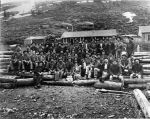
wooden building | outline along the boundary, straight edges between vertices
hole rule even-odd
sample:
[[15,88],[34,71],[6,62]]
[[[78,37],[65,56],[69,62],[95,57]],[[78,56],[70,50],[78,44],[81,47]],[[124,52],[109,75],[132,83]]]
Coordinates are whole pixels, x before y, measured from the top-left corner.
[[139,26],[139,31],[138,35],[142,38],[142,42],[150,42],[150,26]]
[[63,43],[69,42],[74,43],[75,41],[80,42],[87,40],[90,42],[91,40],[96,39],[100,39],[107,38],[111,37],[116,36],[118,35],[116,29],[112,29],[110,30],[98,30],[84,31],[70,32],[64,32],[61,37],[61,38],[63,41]]

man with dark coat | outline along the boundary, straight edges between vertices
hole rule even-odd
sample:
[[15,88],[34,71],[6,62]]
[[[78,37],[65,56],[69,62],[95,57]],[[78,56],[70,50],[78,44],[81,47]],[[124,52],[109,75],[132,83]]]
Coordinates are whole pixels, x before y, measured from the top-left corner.
[[110,46],[109,44],[110,48],[109,48],[111,52],[110,52],[114,57],[116,52],[115,45],[112,40],[111,42],[110,40]]
[[112,64],[110,66],[109,70],[110,76],[110,80],[115,80],[116,79],[122,82],[122,86],[124,86],[124,82],[123,77],[121,74],[122,74],[121,68],[119,64],[115,59]]
[[95,71],[97,71],[97,77],[100,81],[101,80],[104,69],[104,66],[103,59],[99,59],[97,62],[96,66],[95,67]]
[[132,67],[132,74],[130,76],[131,79],[135,77],[139,78],[139,79],[143,78],[143,66],[140,64],[138,59],[135,59],[135,62]]

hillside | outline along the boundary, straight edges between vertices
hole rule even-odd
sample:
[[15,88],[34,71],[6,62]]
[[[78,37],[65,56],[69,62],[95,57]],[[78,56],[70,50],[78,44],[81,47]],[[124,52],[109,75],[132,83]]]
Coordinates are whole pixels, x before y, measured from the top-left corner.
[[[67,2],[55,3],[51,4],[50,2],[43,2],[36,5],[36,9],[40,10],[39,11],[39,14],[34,16],[30,16],[22,18],[16,19],[12,19],[8,21],[3,21],[2,24],[2,37],[4,41],[11,43],[17,42],[29,36],[36,35],[46,35],[52,33],[60,36],[67,29],[63,28],[59,28],[55,25],[62,22],[65,22],[73,24],[74,28],[74,30],[78,30],[77,23],[79,22],[86,21],[90,21],[94,23],[95,25],[95,29],[117,29],[119,33],[126,34],[137,34],[138,32],[138,26],[141,25],[149,25],[150,23],[149,18],[150,20],[150,9],[148,9],[149,2],[143,1],[131,1],[111,2],[107,3],[97,2],[91,3],[77,4],[76,2],[72,1],[69,2],[65,1]],[[132,12],[136,14],[134,18],[132,23],[128,23],[129,19],[128,19],[121,15],[125,12]],[[48,24],[50,28],[44,29],[43,30],[40,26],[43,24]]]

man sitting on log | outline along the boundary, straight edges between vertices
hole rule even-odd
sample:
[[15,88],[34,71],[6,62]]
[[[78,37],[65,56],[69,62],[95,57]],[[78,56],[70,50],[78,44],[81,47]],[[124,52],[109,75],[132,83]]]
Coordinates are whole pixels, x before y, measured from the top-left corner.
[[135,78],[139,78],[139,79],[143,78],[143,68],[141,64],[140,64],[138,59],[135,59],[134,63],[132,67],[132,74],[130,75],[130,79]]
[[123,76],[121,75],[122,73],[121,68],[119,64],[115,59],[112,64],[110,66],[109,70],[110,76],[110,80],[115,80],[116,79],[122,82],[122,87],[124,84]]
[[104,69],[101,80],[100,81],[102,82],[108,79],[109,79],[110,75],[109,70],[110,64],[107,58],[104,60]]
[[26,51],[24,51],[23,54],[23,70],[28,72],[31,71],[31,67],[32,63],[31,62],[31,58],[28,52]]
[[96,68],[95,66],[95,72],[97,72],[97,80],[98,78],[101,82],[103,72],[104,70],[104,66],[103,59],[99,59],[96,65],[95,64]]
[[131,70],[131,63],[127,56],[127,53],[126,52],[122,52],[120,64],[122,69],[122,74],[124,75],[128,75],[129,77]]
[[36,67],[35,66],[33,81],[34,79],[34,86],[35,84],[34,88],[36,89],[41,88],[42,76],[41,72],[43,71],[43,63],[41,62],[40,61]]

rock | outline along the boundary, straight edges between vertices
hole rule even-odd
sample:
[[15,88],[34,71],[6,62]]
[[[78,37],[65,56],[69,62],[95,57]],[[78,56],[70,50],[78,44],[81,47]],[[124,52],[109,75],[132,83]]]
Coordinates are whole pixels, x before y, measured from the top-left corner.
[[14,113],[15,111],[14,110],[9,108],[5,108],[5,112],[9,114],[10,113]]
[[114,115],[111,115],[107,117],[112,118],[116,116]]

